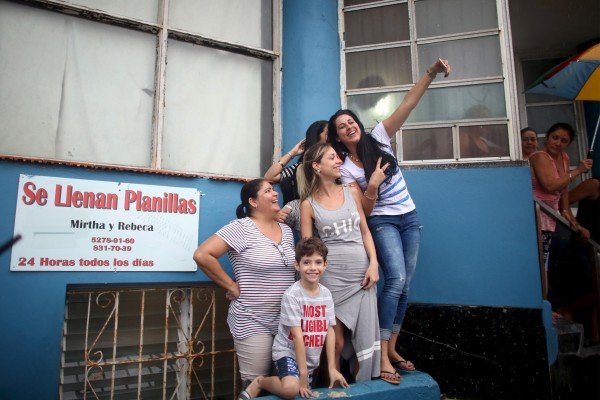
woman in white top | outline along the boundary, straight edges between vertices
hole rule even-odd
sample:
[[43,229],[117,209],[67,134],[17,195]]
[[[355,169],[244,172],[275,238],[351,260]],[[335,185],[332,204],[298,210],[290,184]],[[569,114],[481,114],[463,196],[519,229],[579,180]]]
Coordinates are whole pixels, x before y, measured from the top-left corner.
[[[295,272],[294,263],[295,257],[293,236],[290,227],[274,220],[279,211],[278,194],[265,179],[256,179],[245,184],[241,191],[241,202],[236,211],[238,218],[226,225],[200,245],[194,254],[194,259],[201,270],[217,284],[228,291],[227,295],[231,302],[227,319],[238,357],[241,378],[246,385],[258,376],[271,375],[271,351],[274,337],[277,333],[281,302],[284,291],[295,282]],[[228,252],[235,279],[225,272],[218,259]]]
[[447,77],[451,70],[447,60],[439,59],[429,67],[427,71],[406,95],[396,110],[387,118],[378,124],[369,135],[365,133],[363,124],[351,110],[340,110],[329,119],[328,140],[345,160],[342,166],[342,182],[357,184],[363,192],[362,203],[375,244],[380,267],[382,268],[384,280],[383,287],[378,299],[378,309],[381,337],[381,371],[390,371],[394,367],[405,370],[415,370],[414,365],[399,355],[396,350],[396,343],[407,307],[407,303],[410,281],[415,271],[420,240],[421,227],[415,206],[391,148],[390,140],[402,126],[438,73],[444,73]]

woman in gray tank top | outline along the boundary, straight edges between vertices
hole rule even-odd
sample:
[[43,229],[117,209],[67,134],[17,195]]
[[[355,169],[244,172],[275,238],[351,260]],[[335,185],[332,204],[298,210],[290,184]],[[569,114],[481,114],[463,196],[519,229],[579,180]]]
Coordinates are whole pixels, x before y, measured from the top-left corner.
[[[304,161],[297,173],[301,206],[301,228],[303,238],[313,236],[313,225],[329,250],[328,267],[320,282],[331,291],[335,306],[336,321],[336,365],[339,369],[340,355],[351,361],[354,377],[357,382],[367,381],[380,376],[380,340],[377,313],[376,283],[379,279],[378,265],[373,240],[368,228],[360,200],[358,188],[339,184],[341,161],[332,147],[326,144],[317,144],[308,149],[304,157]],[[345,341],[345,337],[350,337],[351,341]]]

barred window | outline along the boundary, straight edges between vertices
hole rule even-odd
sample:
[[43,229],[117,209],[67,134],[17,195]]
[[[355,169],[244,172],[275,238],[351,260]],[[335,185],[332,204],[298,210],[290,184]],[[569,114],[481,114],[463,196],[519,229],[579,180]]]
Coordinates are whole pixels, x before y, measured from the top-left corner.
[[67,399],[235,399],[241,386],[233,343],[226,321],[228,304],[223,289],[208,285],[204,287],[120,288],[100,289],[67,288],[61,364],[60,398]]

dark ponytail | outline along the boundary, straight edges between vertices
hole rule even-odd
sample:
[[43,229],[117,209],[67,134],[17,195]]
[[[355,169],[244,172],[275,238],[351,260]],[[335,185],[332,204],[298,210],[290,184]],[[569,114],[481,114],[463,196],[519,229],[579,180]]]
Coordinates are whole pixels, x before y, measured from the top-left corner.
[[249,198],[256,198],[260,189],[265,181],[262,177],[248,182],[242,187],[240,194],[241,204],[237,206],[236,210],[236,214],[237,218],[241,218],[250,217],[252,208],[249,202]]
[[245,206],[242,204],[241,204],[237,206],[236,211],[236,216],[238,219],[247,217],[248,216],[244,210]]

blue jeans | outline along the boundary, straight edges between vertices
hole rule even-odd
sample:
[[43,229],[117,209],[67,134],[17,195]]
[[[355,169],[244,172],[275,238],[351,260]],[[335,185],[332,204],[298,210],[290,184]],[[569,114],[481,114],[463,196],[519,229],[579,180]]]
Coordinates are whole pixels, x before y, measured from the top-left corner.
[[383,287],[378,298],[378,311],[381,339],[389,340],[392,333],[399,333],[407,308],[407,302],[411,279],[415,272],[422,228],[416,210],[400,215],[378,215],[369,217],[368,224],[375,243],[379,264],[383,273]]

